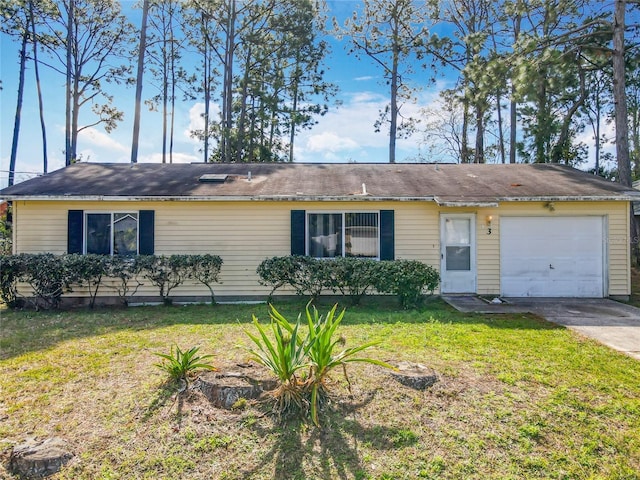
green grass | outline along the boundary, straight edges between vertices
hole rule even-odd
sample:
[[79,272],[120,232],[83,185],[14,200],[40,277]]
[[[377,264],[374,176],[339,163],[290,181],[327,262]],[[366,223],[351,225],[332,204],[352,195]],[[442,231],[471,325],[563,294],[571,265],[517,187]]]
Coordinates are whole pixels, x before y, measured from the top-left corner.
[[[264,404],[249,402],[246,408],[229,411],[213,408],[196,390],[178,395],[165,384],[166,375],[154,366],[157,351],[168,351],[173,344],[185,349],[198,345],[202,354],[213,354],[212,365],[221,368],[246,360],[247,352],[236,345],[251,345],[242,328],[248,328],[253,313],[264,323],[268,321],[267,305],[233,306],[148,307],[113,310],[54,312],[0,312],[0,455],[4,465],[12,446],[28,437],[61,436],[71,443],[76,456],[54,479],[418,479],[422,478],[533,479],[640,479],[640,362],[532,316],[460,314],[436,299],[420,310],[402,311],[376,304],[348,308],[340,330],[348,346],[382,339],[382,343],[366,351],[368,357],[391,362],[405,360],[423,363],[439,373],[439,382],[425,392],[414,391],[392,380],[385,369],[364,363],[348,366],[351,392],[341,374],[333,377],[334,400],[321,414],[321,428],[294,420],[279,423]],[[276,304],[279,311],[291,319],[304,310],[304,302]],[[0,465],[0,478],[11,478]]]

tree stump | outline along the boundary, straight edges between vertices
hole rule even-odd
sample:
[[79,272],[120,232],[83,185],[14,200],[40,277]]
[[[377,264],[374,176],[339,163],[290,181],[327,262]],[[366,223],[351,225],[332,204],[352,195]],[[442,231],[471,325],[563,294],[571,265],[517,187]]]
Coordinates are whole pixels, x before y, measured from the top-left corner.
[[241,399],[249,400],[259,398],[266,391],[275,389],[277,385],[276,381],[264,377],[264,373],[252,366],[251,367],[242,365],[243,371],[211,372],[207,372],[201,375],[198,379],[198,387],[214,406],[219,408],[230,409]]
[[42,478],[53,474],[59,471],[63,465],[67,463],[73,456],[68,447],[67,443],[59,437],[54,437],[39,441],[32,439],[14,447],[10,456],[9,465],[10,469],[13,473],[25,478]]
[[390,373],[391,376],[399,382],[404,385],[417,390],[423,390],[435,384],[438,380],[438,378],[435,372],[427,367],[421,364],[403,361],[398,363],[397,368],[398,370]]

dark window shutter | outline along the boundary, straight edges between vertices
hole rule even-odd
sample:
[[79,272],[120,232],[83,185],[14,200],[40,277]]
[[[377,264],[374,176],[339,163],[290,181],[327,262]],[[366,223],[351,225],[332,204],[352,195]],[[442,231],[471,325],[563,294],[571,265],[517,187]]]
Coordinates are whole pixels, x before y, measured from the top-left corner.
[[395,245],[394,222],[394,210],[380,210],[380,260],[395,260]]
[[139,234],[139,255],[154,255],[154,231],[155,227],[154,210],[141,210],[139,213],[139,222],[138,226]]
[[68,210],[68,224],[67,247],[67,253],[72,254],[83,254],[83,233],[84,219],[83,210]]
[[305,210],[291,210],[291,255],[305,255],[305,227],[306,219]]

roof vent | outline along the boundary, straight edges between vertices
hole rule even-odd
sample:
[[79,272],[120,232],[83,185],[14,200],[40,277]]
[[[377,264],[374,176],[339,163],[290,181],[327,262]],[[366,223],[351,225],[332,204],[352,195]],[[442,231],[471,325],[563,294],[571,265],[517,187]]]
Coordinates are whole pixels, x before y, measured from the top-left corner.
[[203,183],[224,183],[230,175],[226,174],[204,174],[199,177],[199,181]]

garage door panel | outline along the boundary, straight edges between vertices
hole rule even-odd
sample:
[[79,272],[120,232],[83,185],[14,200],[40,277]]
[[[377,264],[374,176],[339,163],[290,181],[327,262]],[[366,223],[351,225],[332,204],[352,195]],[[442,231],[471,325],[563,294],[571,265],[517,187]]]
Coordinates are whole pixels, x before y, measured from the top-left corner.
[[502,295],[517,297],[537,296],[542,297],[603,297],[604,290],[603,217],[502,217],[501,222],[501,285]]

